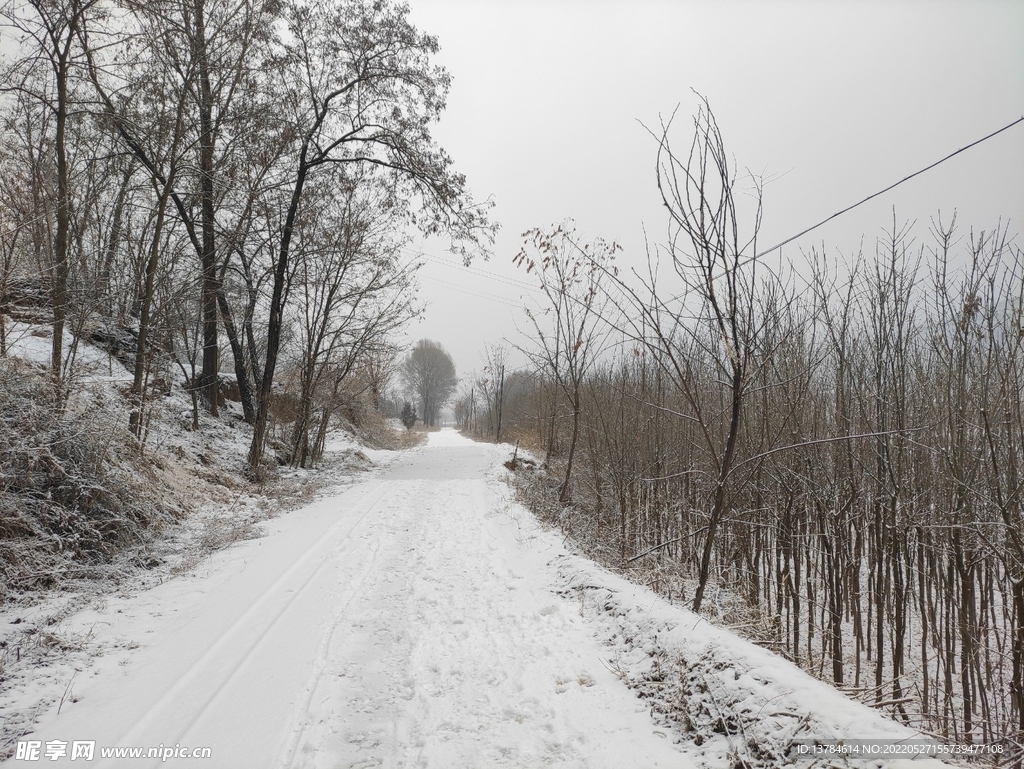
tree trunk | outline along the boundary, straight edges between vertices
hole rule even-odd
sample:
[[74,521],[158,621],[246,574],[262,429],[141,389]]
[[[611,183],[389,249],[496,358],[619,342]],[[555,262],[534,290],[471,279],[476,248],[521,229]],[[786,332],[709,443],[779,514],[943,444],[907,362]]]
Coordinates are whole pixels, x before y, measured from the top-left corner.
[[559,498],[559,502],[564,505],[568,503],[571,497],[571,488],[570,483],[579,431],[579,423],[581,410],[579,406],[579,398],[578,393],[573,404],[573,421],[564,479],[562,485]]
[[149,257],[146,265],[144,287],[140,311],[140,325],[136,345],[133,382],[131,390],[133,407],[129,420],[130,430],[141,440],[142,436],[142,418],[144,406],[144,382],[146,369],[148,336],[155,285],[155,276],[159,260],[160,246],[166,209],[170,191],[170,181],[160,193],[157,205],[157,213]]
[[[54,392],[58,402],[62,399],[64,332],[68,303],[69,252],[70,206],[69,173],[66,142],[66,131],[68,112],[68,88],[70,39],[62,50],[55,51],[54,65],[56,82],[55,144],[57,184],[56,232],[54,248],[52,299],[53,318],[52,329],[51,369],[54,385]],[[67,33],[69,38],[74,34],[75,21],[71,21]]]
[[132,175],[132,168],[125,171],[123,180],[117,196],[112,216],[111,226],[104,252],[104,256],[97,282],[98,289],[106,300],[106,311],[112,318],[115,314],[115,299],[110,290],[110,276],[113,264],[122,238],[123,228],[123,211],[129,185]]
[[233,363],[241,401],[244,421],[252,426],[256,420],[256,410],[253,381],[247,364],[245,352],[234,321],[230,306],[222,289],[218,285],[217,298],[222,320],[232,353]]
[[697,614],[700,610],[710,573],[710,561],[718,525],[725,511],[726,493],[726,484],[734,456],[740,425],[743,379],[742,373],[738,368],[734,368],[732,380],[732,405],[729,432],[720,468],[719,478],[717,483],[699,568],[698,583],[693,602],[692,609]]
[[216,268],[215,216],[213,181],[215,142],[212,114],[212,93],[205,24],[205,0],[195,0],[196,20],[195,42],[197,49],[199,80],[200,155],[201,187],[200,191],[202,244],[201,265],[201,305],[203,324],[203,354],[199,384],[212,416],[218,415],[218,384],[219,360],[217,295],[219,283]]
[[309,169],[307,163],[308,143],[304,143],[301,150],[297,176],[283,230],[274,272],[274,280],[269,312],[266,360],[260,384],[256,422],[248,460],[249,470],[252,475],[259,477],[264,454],[272,386],[280,347],[291,241],[304,186]]

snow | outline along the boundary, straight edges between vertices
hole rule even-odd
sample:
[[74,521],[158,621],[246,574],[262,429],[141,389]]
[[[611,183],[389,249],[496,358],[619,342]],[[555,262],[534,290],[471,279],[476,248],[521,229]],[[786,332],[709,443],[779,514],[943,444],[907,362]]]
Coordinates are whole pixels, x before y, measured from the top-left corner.
[[[617,576],[581,557],[565,554],[553,561],[561,594],[575,596],[583,614],[595,624],[599,636],[614,653],[611,665],[643,692],[664,724],[689,721],[681,731],[692,738],[680,744],[684,752],[701,766],[733,766],[730,757],[739,755],[769,767],[793,762],[793,742],[868,741],[896,746],[933,741],[921,733],[894,722],[881,713],[851,699],[781,657],[707,621],[687,609],[672,605],[650,590]],[[906,765],[906,760],[873,760],[859,758],[846,764],[829,758],[822,766],[888,767],[892,769]],[[923,755],[912,763],[918,769],[944,765]],[[666,703],[682,704],[682,708],[666,709]],[[798,763],[809,767],[810,759]]]
[[[74,344],[74,336],[69,333],[64,337],[63,352],[65,362],[72,359],[75,377],[78,382],[111,382],[120,383],[131,382],[133,377],[122,364],[102,350],[84,341]],[[7,340],[7,354],[11,357],[16,357],[41,365],[49,365],[52,353],[52,329],[48,326],[5,319]]]
[[[473,444],[443,431],[368,481],[264,524],[267,534],[215,554],[187,575],[133,596],[113,596],[68,618],[64,634],[88,632],[106,652],[77,674],[62,705],[43,713],[30,740],[95,741],[98,746],[210,746],[217,767],[431,766],[561,766],[565,767],[680,766],[678,752],[651,722],[642,703],[604,667],[598,642],[572,605],[551,593],[546,568],[551,544],[537,550],[524,541],[495,474],[506,454],[503,448]],[[190,763],[155,759],[132,766]]]
[[96,656],[71,655],[0,699],[5,718],[23,711],[49,690],[55,702],[38,715],[31,741],[94,741],[100,747],[211,747],[212,760],[132,760],[131,767],[193,765],[319,769],[327,767],[728,767],[728,735],[696,747],[660,709],[676,693],[661,691],[641,698],[625,684],[648,675],[655,660],[709,660],[717,678],[707,690],[741,714],[750,738],[773,741],[786,734],[809,738],[906,738],[913,734],[800,672],[796,667],[566,551],[560,535],[544,529],[514,501],[501,479],[510,448],[476,443],[445,429],[431,434],[428,445],[382,458],[387,464],[360,482],[263,524],[263,535],[215,553],[183,575],[147,590],[108,596],[62,619],[59,636],[87,643]]
[[[333,454],[348,453],[361,455],[374,465],[381,465],[386,464],[395,458],[399,452],[388,449],[378,449],[365,446],[353,435],[340,431],[336,431],[327,438],[325,445],[325,451],[327,455]],[[406,428],[400,426],[401,431]]]

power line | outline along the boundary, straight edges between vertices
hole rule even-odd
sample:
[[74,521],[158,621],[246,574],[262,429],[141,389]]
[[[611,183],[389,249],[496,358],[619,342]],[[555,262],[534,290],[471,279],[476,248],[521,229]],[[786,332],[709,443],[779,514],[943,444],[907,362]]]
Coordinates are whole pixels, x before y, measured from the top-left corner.
[[428,276],[419,276],[420,280],[463,293],[476,298],[485,299],[499,303],[513,309],[519,309],[523,306],[513,302],[506,298],[457,285],[440,279]]
[[538,287],[517,279],[466,266],[439,256],[423,253],[424,257],[438,264],[462,270],[471,274],[501,283],[512,287],[535,292],[541,291]]
[[535,285],[510,277],[493,273],[462,264],[452,260],[423,251],[411,252],[407,251],[415,259],[423,258],[439,265],[454,268],[489,280],[507,285],[511,287],[536,293],[541,293],[541,289]]
[[1009,124],[959,149],[926,167],[875,193],[852,205],[845,208],[814,225],[768,249],[755,255],[752,259],[757,259],[766,255],[818,228],[832,220],[869,201],[891,190],[909,180],[930,170],[961,153],[982,143],[1024,121],[1024,115]]

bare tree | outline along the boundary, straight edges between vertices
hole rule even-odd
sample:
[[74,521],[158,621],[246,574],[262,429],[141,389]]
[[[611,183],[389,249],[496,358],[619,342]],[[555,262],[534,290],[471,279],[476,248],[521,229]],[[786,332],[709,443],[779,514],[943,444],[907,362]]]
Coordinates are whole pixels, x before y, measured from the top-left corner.
[[13,118],[3,114],[4,139],[0,147],[0,358],[7,356],[8,345],[6,316],[14,313],[12,290],[15,278],[18,272],[24,245],[30,238],[33,220],[42,216],[25,203],[25,190],[32,185],[26,183],[24,166],[16,162],[15,154],[16,150],[7,137],[14,132]]
[[[741,234],[741,210],[735,193],[737,182],[717,123],[706,99],[701,101],[688,154],[682,157],[674,151],[671,140],[672,119],[664,123],[658,135],[657,184],[671,222],[666,252],[682,292],[659,290],[658,264],[652,256],[647,276],[639,277],[645,289],[643,294],[617,281],[627,300],[621,307],[627,334],[648,349],[688,405],[687,418],[695,421],[715,477],[708,491],[707,515],[693,608],[699,612],[708,581],[717,532],[728,506],[743,418],[744,404],[757,351],[759,326],[765,321],[758,313],[758,262],[752,258],[761,221],[760,184],[754,179],[754,205],[749,234]],[[704,360],[717,370],[709,380],[698,364]]]
[[27,35],[31,42],[22,59],[6,74],[5,91],[13,90],[28,94],[53,116],[54,191],[56,230],[53,241],[51,287],[53,311],[51,369],[59,396],[62,387],[64,331],[68,305],[68,289],[70,262],[71,178],[68,139],[75,75],[79,56],[78,37],[85,15],[97,0],[31,0],[27,3],[6,2],[0,10],[4,23]]
[[480,392],[486,405],[490,429],[488,437],[497,442],[501,441],[507,386],[506,370],[509,357],[509,349],[504,343],[485,346],[484,363],[481,375],[476,381],[476,387]]
[[[1022,503],[1021,310],[1024,305],[1022,256],[1003,227],[958,238],[951,225],[935,224],[930,270],[909,229],[893,220],[871,258],[859,253],[847,262],[814,254],[810,291],[795,299],[774,276],[756,285],[755,334],[745,336],[748,352],[740,427],[711,559],[706,562],[708,513],[720,475],[721,453],[708,451],[710,433],[720,447],[729,435],[732,395],[712,313],[693,311],[676,327],[667,311],[644,318],[634,304],[633,341],[586,377],[580,462],[593,480],[574,479],[574,506],[563,509],[540,483],[526,499],[544,499],[537,512],[559,510],[554,520],[594,555],[623,563],[673,594],[699,580],[707,563],[707,584],[733,600],[713,603],[712,611],[735,612],[744,597],[753,638],[778,648],[810,672],[842,684],[845,691],[919,728],[974,741],[1006,740],[1010,766],[1019,761],[1024,637],[1021,630]],[[664,351],[648,328],[660,317],[677,330],[673,350]],[[687,381],[672,375],[670,354],[687,363]],[[534,389],[535,407],[548,396]],[[690,295],[690,309],[704,307]]]
[[[252,3],[233,0],[163,0],[143,3],[125,0],[127,15],[120,23],[130,25],[130,34],[114,34],[98,23],[80,34],[89,64],[89,71],[101,108],[124,144],[158,186],[168,186],[170,199],[200,264],[200,306],[203,328],[202,365],[194,385],[201,391],[211,413],[217,415],[219,358],[219,312],[225,312],[220,281],[230,249],[217,243],[228,224],[217,220],[228,185],[224,178],[240,175],[237,168],[247,146],[272,161],[276,152],[273,142],[254,140],[263,122],[258,119],[260,100],[267,96],[267,45],[279,5],[272,1]],[[180,159],[166,157],[154,140],[166,133],[166,114],[137,107],[178,103],[185,111],[181,125],[187,135],[178,145],[194,161],[176,165],[173,178],[169,164]],[[248,386],[244,361],[235,360],[241,388]],[[251,214],[244,204],[231,213]]]
[[[527,309],[534,333],[540,344],[539,352],[530,354],[536,366],[556,383],[567,402],[571,419],[571,428],[559,501],[565,505],[570,499],[572,470],[579,437],[583,382],[600,356],[604,344],[613,328],[605,318],[608,300],[602,283],[606,275],[613,277],[618,274],[612,263],[619,246],[599,239],[591,243],[582,243],[571,222],[565,222],[550,232],[531,230],[525,234],[525,245],[515,258],[516,264],[535,274],[548,303],[538,313]],[[554,436],[553,427],[549,445],[549,455]],[[555,422],[555,406],[553,402],[552,426]]]
[[421,417],[425,425],[436,426],[440,412],[455,391],[458,383],[454,364],[451,358],[440,344],[431,340],[424,339],[417,342],[405,358],[400,368],[400,375],[406,386],[419,400]]
[[[399,256],[404,241],[393,236],[395,224],[387,207],[381,205],[382,190],[364,172],[349,180],[338,174],[324,178],[320,193],[325,205],[319,209],[309,206],[297,255],[298,309],[302,315],[297,334],[300,350],[298,412],[293,426],[291,463],[303,467],[319,458],[314,448],[322,443],[320,437],[311,442],[311,431],[318,422],[317,436],[324,435],[342,386],[364,362],[380,371],[377,353],[388,346],[388,338],[415,315],[411,273]],[[380,382],[368,377],[366,387],[380,386]],[[316,400],[320,403],[320,415],[313,415]]]

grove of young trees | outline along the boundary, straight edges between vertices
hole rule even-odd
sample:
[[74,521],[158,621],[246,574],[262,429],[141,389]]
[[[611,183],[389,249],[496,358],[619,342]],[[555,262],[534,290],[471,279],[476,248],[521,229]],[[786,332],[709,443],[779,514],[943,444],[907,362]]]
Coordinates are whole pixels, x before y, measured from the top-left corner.
[[195,426],[204,410],[215,416],[226,392],[240,400],[245,421],[253,426],[248,468],[258,478],[275,425],[288,425],[274,446],[288,445],[286,461],[305,466],[322,452],[327,421],[365,394],[378,399],[394,369],[393,333],[418,312],[404,245],[412,232],[444,236],[465,259],[487,247],[494,234],[487,203],[477,204],[430,130],[445,107],[450,75],[433,61],[439,43],[412,25],[405,5],[377,0],[333,0],[313,4],[290,0],[5,0],[0,6],[0,27],[16,49],[0,80],[0,357],[7,353],[7,324],[3,317],[44,320],[53,328],[50,376],[58,410],[74,384],[74,341],[86,337],[116,349],[132,373],[130,427],[141,441],[149,402],[175,374],[184,375],[193,398]]
[[673,151],[671,123],[659,134],[658,185],[671,221],[670,237],[641,270],[625,275],[612,266],[613,245],[585,241],[568,225],[527,235],[519,263],[537,276],[543,297],[525,351],[533,364],[519,372],[504,371],[498,396],[485,398],[487,374],[461,392],[455,411],[463,428],[490,439],[521,440],[545,457],[546,474],[523,484],[527,500],[561,524],[590,552],[633,574],[678,574],[693,610],[723,613],[738,600],[747,606],[748,633],[820,676],[909,724],[956,741],[1003,742],[1003,765],[1020,765],[1024,743],[1024,325],[1024,254],[1003,225],[984,231],[958,227],[955,218],[933,220],[926,235],[894,218],[871,252],[834,259],[812,249],[803,270],[772,268],[758,255],[759,198],[747,206],[734,197],[736,179],[718,127],[707,105],[695,118],[689,153]]

